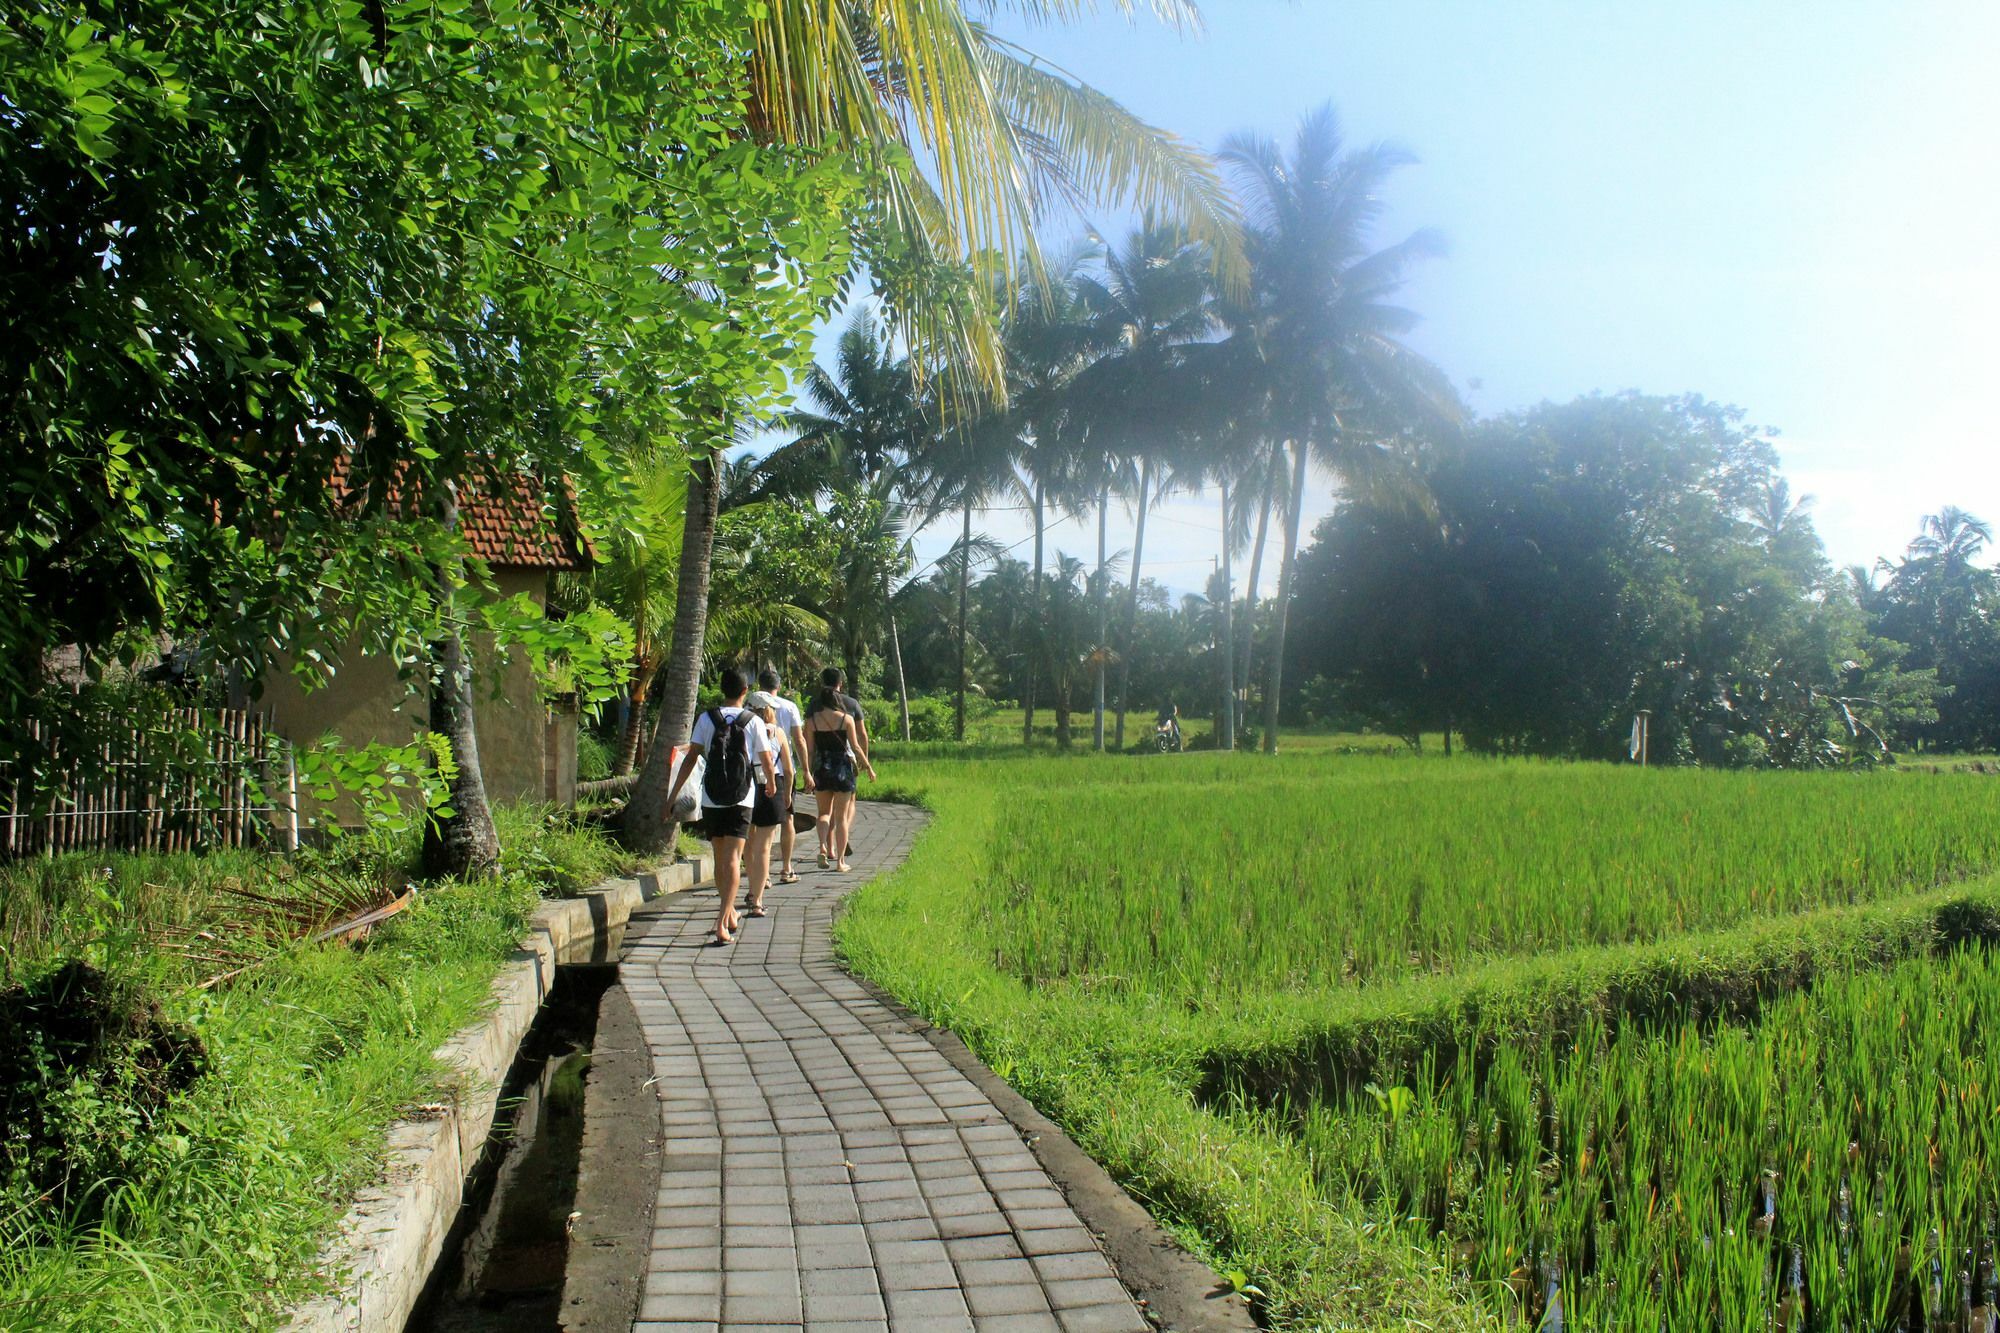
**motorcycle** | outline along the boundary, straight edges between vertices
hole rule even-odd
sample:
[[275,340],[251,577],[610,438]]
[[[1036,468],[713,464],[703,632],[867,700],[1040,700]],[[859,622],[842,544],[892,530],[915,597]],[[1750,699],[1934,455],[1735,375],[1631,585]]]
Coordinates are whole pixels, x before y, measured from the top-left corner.
[[1183,749],[1183,737],[1177,720],[1170,718],[1156,722],[1155,747],[1159,753],[1177,753]]

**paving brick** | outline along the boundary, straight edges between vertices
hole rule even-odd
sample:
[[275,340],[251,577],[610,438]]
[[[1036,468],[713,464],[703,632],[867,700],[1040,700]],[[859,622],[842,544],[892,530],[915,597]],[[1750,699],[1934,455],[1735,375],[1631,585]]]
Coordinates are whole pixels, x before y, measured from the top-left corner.
[[[885,1293],[891,1320],[898,1322],[912,1322],[948,1318],[955,1315],[969,1317],[969,1312],[962,1294],[957,1289],[924,1289],[903,1291],[893,1290]],[[930,1327],[927,1321],[921,1326]]]
[[1137,1314],[1128,1298],[1117,1302],[1094,1306],[1057,1311],[1057,1317],[1064,1333],[1151,1333],[1151,1325]]
[[1102,1277],[1048,1281],[1044,1285],[1052,1305],[1058,1310],[1090,1306],[1116,1304],[1121,1301],[1130,1302],[1122,1286],[1112,1277]]
[[978,1285],[967,1283],[965,1297],[977,1324],[983,1328],[985,1317],[1003,1315],[1047,1314],[1050,1309],[1047,1296],[1038,1284]]

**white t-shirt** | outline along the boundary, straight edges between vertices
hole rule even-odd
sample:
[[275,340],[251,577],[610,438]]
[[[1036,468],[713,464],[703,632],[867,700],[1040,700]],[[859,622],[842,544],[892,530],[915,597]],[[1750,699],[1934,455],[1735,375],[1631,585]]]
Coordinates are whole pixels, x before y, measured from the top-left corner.
[[[756,792],[762,788],[763,776],[761,767],[757,762],[758,756],[773,753],[773,745],[764,723],[751,713],[745,729],[752,769],[752,780],[749,789],[737,804],[744,808],[753,808]],[[702,748],[705,759],[712,761],[712,750],[717,738],[711,710],[703,710],[695,722],[690,740],[692,744]],[[746,711],[740,707],[724,705],[720,711],[725,724]],[[706,808],[717,807],[704,786],[701,792],[701,803]]]
[[795,729],[802,729],[803,723],[799,709],[789,700],[779,695],[772,709],[776,722],[776,734],[771,737],[775,770],[781,778],[788,772],[785,761],[788,748],[784,738],[791,736]]

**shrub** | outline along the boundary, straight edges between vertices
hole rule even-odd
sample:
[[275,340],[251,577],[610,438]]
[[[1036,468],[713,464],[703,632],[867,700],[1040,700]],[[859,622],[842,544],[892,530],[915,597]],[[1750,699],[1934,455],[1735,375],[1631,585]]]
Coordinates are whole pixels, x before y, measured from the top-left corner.
[[[950,741],[954,739],[954,707],[949,696],[912,696],[909,702],[912,742]],[[866,700],[863,705],[871,738],[880,741],[900,741],[902,735],[899,705],[894,698]]]

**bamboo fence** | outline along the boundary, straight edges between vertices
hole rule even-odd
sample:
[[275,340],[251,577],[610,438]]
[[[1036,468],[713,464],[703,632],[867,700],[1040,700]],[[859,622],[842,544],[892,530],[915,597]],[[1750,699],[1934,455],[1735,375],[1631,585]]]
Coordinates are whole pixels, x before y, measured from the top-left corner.
[[230,708],[178,708],[147,717],[147,724],[126,730],[90,729],[88,742],[30,721],[31,758],[0,759],[0,858],[85,850],[180,851],[204,847],[274,846],[293,851],[298,845],[297,777],[289,747],[273,735],[267,715]]

